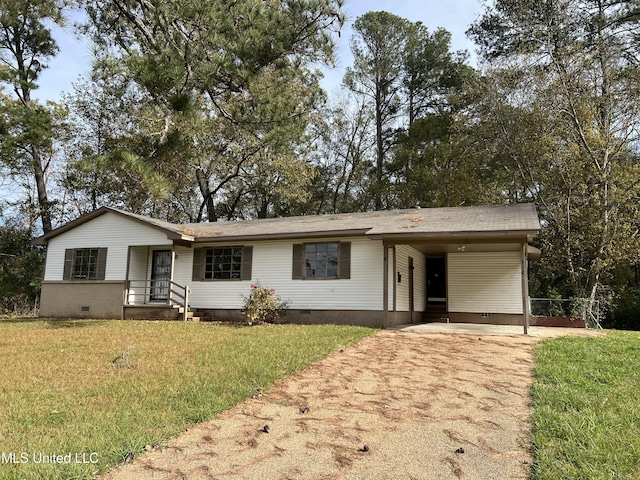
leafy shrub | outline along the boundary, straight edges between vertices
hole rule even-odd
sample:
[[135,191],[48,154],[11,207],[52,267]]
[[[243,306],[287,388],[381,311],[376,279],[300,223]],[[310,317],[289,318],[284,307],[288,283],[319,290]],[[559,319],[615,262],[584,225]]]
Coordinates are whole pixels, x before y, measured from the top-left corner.
[[607,316],[605,327],[609,328],[629,330],[640,330],[640,289],[630,287],[623,290],[616,300],[614,307]]
[[44,269],[44,249],[31,245],[32,231],[4,218],[5,225],[0,225],[0,315],[15,315],[19,316],[35,314],[37,302],[40,291],[40,285]]
[[243,296],[244,300],[242,311],[246,314],[246,323],[250,325],[266,323],[276,323],[278,319],[286,314],[286,310],[290,302],[282,299],[274,293],[276,289],[263,287],[259,283],[251,285],[251,291],[248,297]]

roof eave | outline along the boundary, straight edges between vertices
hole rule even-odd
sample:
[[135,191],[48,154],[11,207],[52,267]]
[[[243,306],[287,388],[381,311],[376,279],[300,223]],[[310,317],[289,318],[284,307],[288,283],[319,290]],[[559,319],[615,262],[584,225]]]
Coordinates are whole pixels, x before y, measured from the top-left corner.
[[484,240],[492,238],[509,239],[531,239],[539,234],[538,230],[515,230],[513,231],[473,231],[451,232],[415,232],[407,233],[403,232],[383,233],[367,233],[367,238],[378,240],[398,242],[403,241],[436,240],[445,240],[449,239],[454,240],[467,239],[471,240],[475,239]]
[[243,241],[268,240],[308,239],[331,237],[341,237],[364,236],[370,229],[366,228],[364,229],[334,230],[326,231],[302,232],[278,233],[243,235],[219,235],[215,236],[197,235],[195,238],[195,243],[217,243]]
[[82,216],[76,219],[46,233],[39,237],[33,239],[31,244],[46,246],[49,240],[50,239],[89,221],[109,211],[115,211],[110,208],[105,206]]
[[80,217],[68,223],[32,240],[32,244],[46,246],[51,238],[55,237],[109,212],[117,214],[121,216],[159,230],[166,234],[168,239],[190,242],[194,242],[194,237],[156,225],[152,222],[148,222],[136,216],[129,215],[119,210],[107,206],[103,206],[96,210]]

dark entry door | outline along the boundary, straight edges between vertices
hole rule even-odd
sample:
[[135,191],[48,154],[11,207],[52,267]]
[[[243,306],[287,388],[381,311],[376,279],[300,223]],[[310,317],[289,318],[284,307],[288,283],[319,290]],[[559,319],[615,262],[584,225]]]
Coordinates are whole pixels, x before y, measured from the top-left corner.
[[446,263],[444,257],[439,257],[435,258],[426,258],[427,282],[427,304],[446,304]]
[[150,301],[167,301],[169,290],[169,283],[171,276],[171,264],[172,254],[171,250],[157,250],[153,252],[151,278]]

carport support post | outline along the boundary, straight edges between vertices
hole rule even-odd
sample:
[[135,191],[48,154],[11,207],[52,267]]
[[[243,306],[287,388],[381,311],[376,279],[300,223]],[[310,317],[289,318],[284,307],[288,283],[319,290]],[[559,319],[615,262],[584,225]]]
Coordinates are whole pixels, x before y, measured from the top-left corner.
[[528,244],[523,242],[521,251],[522,273],[522,290],[523,312],[523,321],[524,335],[528,335],[529,319],[529,307],[528,294],[529,290],[528,283],[528,271],[527,248]]
[[389,304],[388,300],[389,284],[388,278],[389,272],[389,253],[388,255],[389,246],[386,241],[383,241],[383,318],[383,328],[389,328]]

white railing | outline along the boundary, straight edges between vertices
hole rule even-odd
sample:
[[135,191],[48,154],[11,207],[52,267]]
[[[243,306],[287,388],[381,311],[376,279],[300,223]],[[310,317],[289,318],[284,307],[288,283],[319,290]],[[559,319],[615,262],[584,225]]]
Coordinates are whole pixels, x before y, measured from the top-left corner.
[[172,280],[128,280],[124,294],[124,304],[128,306],[145,305],[158,305],[177,306],[183,308],[183,317],[185,321],[188,319],[189,305],[189,296],[190,290],[188,286],[184,286],[177,283]]

